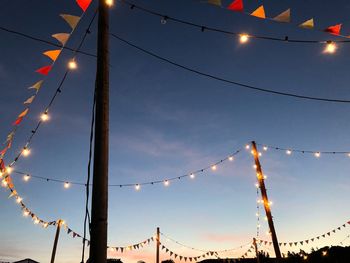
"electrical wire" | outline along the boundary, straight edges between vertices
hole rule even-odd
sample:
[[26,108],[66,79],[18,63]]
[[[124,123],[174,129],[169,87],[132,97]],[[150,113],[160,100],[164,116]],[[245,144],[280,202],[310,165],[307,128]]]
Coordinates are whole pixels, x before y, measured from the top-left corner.
[[167,58],[161,56],[157,54],[139,46],[111,32],[112,37],[136,49],[157,59],[177,67],[201,76],[202,76],[222,82],[233,85],[238,86],[243,88],[260,92],[272,94],[274,95],[290,97],[296,99],[301,99],[317,101],[337,103],[350,103],[350,100],[340,99],[335,99],[318,97],[302,95],[298,94],[283,92],[267,89],[261,88],[251,85],[235,81],[230,80],[197,70],[188,66],[183,65],[176,62]]

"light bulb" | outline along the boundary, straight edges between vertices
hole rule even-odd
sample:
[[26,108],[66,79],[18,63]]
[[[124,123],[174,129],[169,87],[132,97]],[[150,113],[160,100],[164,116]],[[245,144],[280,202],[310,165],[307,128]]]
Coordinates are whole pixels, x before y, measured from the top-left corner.
[[335,52],[337,48],[336,43],[331,41],[327,41],[326,48],[325,46],[324,53],[332,54],[335,53]]
[[266,151],[268,150],[268,147],[267,146],[263,146],[263,150]]
[[4,178],[2,181],[2,186],[5,187],[9,184],[7,182]]
[[165,186],[169,186],[169,181],[167,180],[165,180],[164,183]]
[[321,154],[320,152],[316,152],[315,154],[314,152],[314,156],[317,158],[318,158],[322,155]]
[[259,188],[259,184],[257,182],[255,185],[256,188]]
[[70,183],[69,182],[65,182],[64,184],[64,188],[68,189],[70,187]]
[[138,184],[135,185],[135,190],[138,190],[136,191],[140,190],[140,185]]
[[245,34],[240,34],[240,36],[239,40],[241,44],[246,44],[244,43],[248,42],[249,38],[249,35]]
[[195,178],[195,174],[191,173],[190,176],[191,179],[194,179]]
[[9,174],[13,171],[13,168],[9,166],[7,167],[6,168],[6,173]]
[[44,112],[41,116],[41,120],[44,122],[48,120],[49,120],[49,116],[47,112]]
[[290,150],[286,150],[286,154],[289,155],[293,154],[292,153],[292,151]]
[[25,174],[23,178],[24,180],[25,181],[29,181],[30,180],[30,176],[28,173],[26,176]]
[[30,151],[31,150],[26,147],[24,147],[22,153],[24,157],[25,157],[29,156],[30,152]]
[[44,228],[47,228],[48,227],[48,223],[46,221],[43,225]]
[[217,166],[216,165],[212,165],[211,168],[214,172],[215,171],[217,170]]
[[29,211],[26,210],[23,212],[23,216],[27,217],[29,215]]
[[161,22],[161,24],[165,25],[167,22],[167,17],[162,17]]
[[228,160],[231,161],[235,160],[234,159],[234,157],[233,156],[229,156]]
[[22,199],[22,198],[18,196],[16,199],[16,201],[17,203],[21,203]]
[[111,7],[112,6],[114,5],[114,0],[106,0],[106,2],[105,2],[107,6]]
[[68,64],[68,68],[71,70],[73,70],[77,69],[78,66],[75,60],[76,59],[71,59],[73,60],[70,60]]
[[328,255],[327,254],[327,251],[323,251],[322,254],[324,256]]
[[40,222],[38,218],[35,218],[34,220],[34,224],[38,224]]
[[250,149],[250,145],[247,144],[245,147],[247,150]]

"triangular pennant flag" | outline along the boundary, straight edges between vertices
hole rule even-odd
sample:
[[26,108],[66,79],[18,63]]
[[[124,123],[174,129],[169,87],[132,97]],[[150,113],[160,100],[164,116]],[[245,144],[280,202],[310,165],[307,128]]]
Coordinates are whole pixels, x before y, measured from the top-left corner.
[[332,230],[333,233],[337,232],[336,231],[336,229]]
[[308,245],[309,241],[309,240],[305,240],[305,241]]
[[285,11],[273,18],[274,21],[288,23],[291,21],[291,14],[290,9],[288,9]]
[[220,6],[221,8],[222,4],[221,0],[208,0],[208,3],[214,5]]
[[67,22],[72,29],[73,31],[79,22],[80,18],[79,16],[75,16],[66,14],[61,14],[60,16]]
[[291,247],[293,243],[291,242],[289,243],[290,247]]
[[23,104],[31,104],[33,101],[35,97],[35,95],[32,96],[26,100]]
[[15,126],[19,125],[22,121],[23,119],[23,117],[18,117],[20,118],[17,118],[15,122],[14,121],[12,125]]
[[317,238],[319,241],[320,237],[321,236],[319,236],[315,238]]
[[341,31],[342,24],[336,24],[338,25],[331,26],[325,29],[324,31],[330,33],[330,34],[339,35],[340,33],[340,29]]
[[345,229],[346,225],[345,224],[342,225]]
[[262,5],[259,7],[249,15],[254,16],[259,18],[264,19],[266,18],[265,13],[264,6]]
[[70,34],[68,33],[60,33],[56,34],[53,34],[52,37],[58,40],[62,45],[62,46],[66,46],[65,45],[68,40],[70,36]]
[[341,227],[336,228],[339,230],[341,230]]
[[327,235],[330,236],[330,234],[332,233],[328,232]]
[[179,256],[180,260],[181,261],[183,257],[181,256]]
[[313,29],[314,27],[314,19],[312,18],[308,20],[299,25],[299,27],[305,28],[308,29]]
[[300,244],[303,245],[303,241],[300,241]]
[[29,89],[34,89],[38,92],[40,89],[42,85],[43,81],[43,80],[37,82],[36,83],[29,87]]
[[61,52],[61,50],[50,50],[43,53],[43,54],[50,58],[52,61],[56,61]]
[[170,253],[170,256],[174,255],[173,254],[172,250]]
[[294,245],[297,246],[298,242],[294,242]]
[[77,3],[81,9],[85,12],[91,3],[92,0],[76,0]]
[[77,233],[73,232],[73,237],[74,239],[77,235]]
[[311,240],[313,243],[314,239],[314,238],[312,238]]
[[347,224],[350,224],[350,221],[348,221]]
[[68,228],[67,233],[68,234],[69,234],[73,231],[72,230]]
[[243,0],[235,0],[226,8],[233,11],[243,12],[244,9]]
[[123,254],[124,249],[125,248],[120,248],[120,249]]
[[48,75],[51,70],[52,66],[50,64],[49,66],[45,66],[35,71],[38,73],[46,76],[47,75]]
[[325,234],[323,234],[322,237],[325,238]]
[[19,118],[22,117],[26,116],[29,110],[29,108],[26,108],[23,112],[18,115]]

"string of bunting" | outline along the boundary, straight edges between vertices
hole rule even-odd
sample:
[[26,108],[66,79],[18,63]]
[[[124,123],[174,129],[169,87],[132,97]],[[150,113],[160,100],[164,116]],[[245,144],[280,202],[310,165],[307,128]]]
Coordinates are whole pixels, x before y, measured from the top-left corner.
[[[165,24],[169,21],[175,22],[181,24],[201,30],[201,32],[209,31],[239,37],[239,39],[242,44],[246,43],[250,39],[257,39],[275,41],[287,43],[298,43],[321,44],[326,44],[325,53],[334,53],[336,49],[336,43],[346,43],[350,42],[349,40],[313,40],[297,39],[293,39],[288,36],[280,37],[274,37],[261,35],[249,34],[240,32],[240,33],[217,28],[203,25],[181,19],[156,12],[156,11],[148,9],[130,2],[126,0],[119,0],[120,2],[125,4],[129,6],[131,10],[137,9],[151,15],[156,16],[161,18],[161,23]],[[290,18],[290,8],[279,16],[278,15],[274,21],[282,22],[281,20]],[[332,34],[340,36],[340,29],[339,29],[338,35],[333,26],[324,31]],[[313,20],[309,20],[299,26],[301,27],[306,28],[311,28],[311,21],[313,26]],[[236,11],[240,10],[234,10],[237,4],[231,4],[229,10]],[[263,9],[263,7],[258,9],[254,16],[256,17]]]
[[[321,238],[325,238],[329,236],[330,236],[338,231],[340,231],[348,225],[350,225],[350,221],[347,222],[328,232],[318,236],[314,237],[301,241],[297,241],[281,242],[280,241],[279,246],[284,246],[284,247],[289,245],[289,247],[301,245],[306,245],[313,242],[320,240]],[[268,245],[272,246],[272,242],[264,240],[259,240],[258,242],[261,244]]]
[[[61,14],[62,19],[68,24],[71,29],[69,33],[58,33],[51,35],[61,44],[61,48],[53,50],[49,50],[42,53],[50,59],[50,63],[48,65],[41,67],[34,72],[38,73],[41,77],[40,80],[33,84],[27,89],[35,91],[23,102],[24,108],[12,124],[13,128],[7,136],[5,143],[5,147],[0,151],[0,162],[3,160],[7,152],[11,147],[17,130],[23,120],[28,114],[31,105],[35,99],[43,85],[45,79],[49,74],[54,66],[55,62],[59,57],[70,37],[73,33],[79,22],[84,15],[86,10],[90,4],[92,0],[76,0],[77,3],[81,8],[83,12],[80,16],[78,16],[67,14]],[[30,150],[26,144],[21,152],[25,155],[28,155]],[[48,108],[41,117],[44,122],[48,117]],[[74,67],[75,63],[74,59],[69,63],[70,67]]]
[[[235,152],[220,160],[202,168],[198,169],[197,170],[180,176],[167,178],[160,180],[151,181],[139,183],[115,184],[109,184],[109,187],[133,187],[137,190],[140,190],[141,186],[146,185],[153,185],[162,183],[166,186],[169,186],[171,181],[179,180],[185,178],[189,178],[193,179],[197,176],[204,173],[209,170],[215,171],[219,168],[217,167],[228,161],[233,161],[236,155],[242,151],[240,150],[235,151]],[[81,185],[86,186],[86,184],[81,182],[72,182],[68,180],[62,180],[46,177],[36,176],[26,172],[17,171],[13,171],[13,174],[17,174],[23,176],[24,181],[29,181],[31,177],[48,182],[63,183],[65,188],[69,188],[71,184],[72,185]]]
[[235,251],[236,250],[241,249],[245,247],[250,244],[252,243],[250,242],[249,242],[245,244],[238,246],[234,248],[227,249],[221,250],[207,250],[195,248],[184,244],[176,240],[161,232],[160,233],[161,235],[165,237],[167,241],[171,241],[183,247],[193,250],[201,252],[213,252],[217,254],[225,252]]
[[245,258],[247,257],[249,253],[253,252],[255,248],[254,249],[254,245],[251,243],[250,242],[251,245],[248,249],[240,258],[244,259]]
[[[291,9],[289,8],[273,17],[267,17],[264,5],[261,5],[257,8],[251,12],[246,12],[244,6],[244,0],[233,0],[225,9],[230,11],[239,12],[243,14],[255,17],[261,19],[265,19],[276,22],[281,23],[291,23]],[[315,21],[313,17],[307,20],[297,24],[298,27],[306,29],[313,29],[319,31],[328,33],[337,36],[345,38],[349,38],[350,36],[343,35],[341,34],[342,24],[340,23],[333,25],[323,29],[319,29],[315,27]],[[208,0],[207,3],[220,7],[223,7],[221,0]]]

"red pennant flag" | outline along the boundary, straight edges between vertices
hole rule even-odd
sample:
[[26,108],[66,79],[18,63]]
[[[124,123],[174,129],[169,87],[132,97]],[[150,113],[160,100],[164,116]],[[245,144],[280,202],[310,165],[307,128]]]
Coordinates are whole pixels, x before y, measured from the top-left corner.
[[348,221],[347,224],[350,224],[350,221]]
[[37,70],[36,71],[36,72],[46,76],[47,75],[48,75],[52,68],[52,66],[46,66],[41,68]]
[[330,33],[330,34],[339,35],[341,30],[342,24],[336,24],[338,25],[331,26],[325,29],[324,31]]
[[92,0],[76,0],[77,3],[81,9],[85,12],[89,6],[91,4]]
[[233,11],[242,12],[243,12],[244,9],[243,0],[235,0],[226,8]]
[[18,117],[20,118],[15,119],[17,120],[11,125],[16,126],[18,125],[22,122],[23,118],[24,117]]

